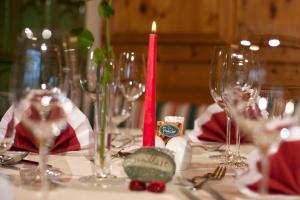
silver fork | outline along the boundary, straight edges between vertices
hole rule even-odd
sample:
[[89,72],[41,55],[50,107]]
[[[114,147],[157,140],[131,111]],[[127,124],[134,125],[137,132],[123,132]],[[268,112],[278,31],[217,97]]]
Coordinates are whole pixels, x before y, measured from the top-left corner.
[[219,166],[215,169],[213,173],[208,173],[206,178],[204,179],[206,180],[201,181],[201,182],[194,185],[192,189],[194,190],[198,190],[202,188],[207,181],[212,180],[220,180],[225,176],[227,168],[226,167],[226,166],[221,165]]

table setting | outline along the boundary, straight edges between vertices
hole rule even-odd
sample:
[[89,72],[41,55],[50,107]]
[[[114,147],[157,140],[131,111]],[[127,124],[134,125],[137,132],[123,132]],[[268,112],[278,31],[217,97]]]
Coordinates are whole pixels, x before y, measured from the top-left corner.
[[[300,159],[297,154],[300,147],[300,91],[298,85],[289,85],[269,71],[273,57],[269,57],[270,52],[285,50],[291,48],[299,51],[300,47],[288,46],[289,42],[282,39],[276,47],[268,45],[266,38],[253,39],[250,43],[230,44],[216,47],[213,54],[209,77],[209,91],[215,103],[208,106],[203,113],[195,118],[193,130],[189,130],[184,127],[185,120],[183,116],[165,116],[161,119],[156,119],[157,105],[156,91],[157,54],[159,35],[159,24],[153,20],[148,38],[148,53],[125,50],[119,55],[115,55],[110,40],[109,21],[114,12],[110,2],[101,1],[99,14],[105,21],[105,38],[103,47],[97,47],[94,43],[94,37],[87,29],[77,30],[64,39],[53,30],[46,28],[39,30],[24,29],[17,41],[17,48],[11,75],[11,88],[9,92],[10,106],[0,120],[0,191],[2,200],[33,199],[61,199],[65,198],[80,199],[144,199],[171,200],[280,199],[300,199],[299,179]],[[136,101],[143,98],[142,129],[133,127],[134,122],[133,112]],[[92,117],[87,116],[81,109],[81,94],[90,99]],[[251,43],[260,48],[254,50],[250,48]],[[119,126],[127,120],[126,128]]]

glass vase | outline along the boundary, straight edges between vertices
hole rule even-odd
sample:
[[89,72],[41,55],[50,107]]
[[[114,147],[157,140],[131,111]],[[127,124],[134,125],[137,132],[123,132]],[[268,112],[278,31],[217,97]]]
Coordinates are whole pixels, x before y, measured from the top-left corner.
[[[95,176],[100,179],[109,177],[111,173],[111,157],[110,153],[111,149],[111,134],[109,130],[109,125],[108,127],[110,117],[109,116],[109,91],[110,93],[109,87],[109,83],[98,83],[98,89],[96,97],[96,108],[98,111],[97,124],[96,129],[94,135],[94,158]],[[100,72],[100,78],[102,77]]]

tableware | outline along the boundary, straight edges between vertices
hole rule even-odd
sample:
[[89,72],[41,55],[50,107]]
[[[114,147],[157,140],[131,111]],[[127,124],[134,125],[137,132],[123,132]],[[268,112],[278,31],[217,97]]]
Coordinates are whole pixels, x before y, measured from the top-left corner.
[[130,117],[130,103],[123,95],[119,86],[119,67],[115,66],[116,68],[111,77],[110,92],[110,97],[109,99],[110,103],[109,107],[110,117],[109,123],[110,129],[112,136],[112,147],[119,148],[120,148],[128,144],[132,141],[131,135],[127,132],[118,128],[118,124],[119,125]]
[[225,150],[221,149],[223,146],[223,144],[215,142],[203,142],[199,143],[194,143],[190,146],[193,148],[198,148],[196,147],[202,148],[206,151],[212,152],[213,151],[223,151]]
[[56,37],[52,31],[48,29],[39,30],[33,32],[30,28],[25,28],[18,40],[16,55],[13,66],[11,77],[12,82],[11,91],[14,107],[14,116],[16,120],[15,126],[19,122],[28,130],[28,134],[32,133],[33,141],[39,148],[40,159],[38,168],[25,168],[20,170],[20,177],[28,184],[38,184],[41,188],[43,197],[46,198],[48,189],[48,183],[46,174],[47,166],[46,166],[48,150],[53,143],[55,138],[67,127],[66,116],[72,109],[73,105],[66,97],[64,93],[60,90],[61,84],[61,72],[62,70],[60,50]]
[[[246,75],[243,73],[234,73],[236,64],[240,66],[240,70],[243,70],[243,66],[247,63],[245,59],[242,59],[243,54],[238,57],[235,55],[230,55],[234,65],[229,65],[232,70],[227,72],[236,74],[228,82],[225,87],[231,112],[235,120],[243,131],[260,150],[261,163],[263,176],[260,182],[260,191],[263,196],[268,193],[268,162],[267,155],[271,146],[276,148],[281,141],[285,136],[284,133],[289,134],[293,127],[297,127],[299,119],[300,113],[299,96],[300,98],[300,83],[296,82],[291,85],[289,80],[282,79],[280,75],[271,73],[267,70],[271,67],[277,68],[272,59],[276,59],[276,56],[269,57],[269,53],[276,55],[282,55],[282,52],[288,50],[289,45],[284,45],[277,47],[269,47],[268,42],[265,43],[260,39],[260,50],[254,53],[260,56],[260,66],[259,70],[254,69],[249,71]],[[290,64],[290,58],[288,62],[285,61],[280,64],[280,68]],[[289,73],[289,79],[293,79],[297,80],[295,73]],[[289,51],[294,52],[296,48],[292,46]],[[255,88],[260,84],[260,92]],[[235,84],[239,81],[238,86]]]
[[[210,180],[220,180],[224,177],[225,177],[226,172],[227,168],[226,166],[220,165],[213,171],[215,172],[209,173],[208,173],[206,178],[204,178],[206,179],[200,182],[201,183],[197,183],[193,186],[192,190],[197,190],[201,189],[204,185],[205,184]],[[195,178],[191,180],[194,182],[196,182],[196,178]]]
[[[239,47],[241,48],[231,47],[228,51],[228,58],[226,61],[226,66],[224,70],[223,77],[223,81],[222,98],[228,106],[233,100],[239,98],[234,95],[243,95],[243,101],[251,101],[256,98],[260,90],[259,73],[260,68],[259,67],[258,62],[255,58],[252,51],[247,48]],[[235,153],[233,161],[232,161],[235,168],[245,168],[249,165],[245,161],[245,159],[240,154],[240,137],[239,124],[236,124],[236,142],[237,150]],[[234,92],[228,93],[229,86],[237,90],[241,90],[241,92]],[[228,112],[231,112],[230,108]]]
[[18,163],[24,159],[29,153],[30,152],[21,152],[23,153],[12,156],[5,156],[2,158],[0,158],[0,165],[13,165]]
[[229,49],[228,46],[221,46],[223,47],[219,47],[215,48],[213,56],[209,75],[209,88],[211,95],[214,100],[226,113],[227,126],[226,131],[226,147],[225,152],[221,155],[217,157],[223,160],[221,161],[227,163],[229,163],[230,162],[232,157],[232,153],[230,149],[231,127],[231,116],[227,107],[227,106],[222,98],[222,88],[223,74],[226,67],[226,63],[228,58],[228,53]]
[[134,103],[144,92],[145,90],[145,64],[144,55],[142,54],[137,53],[133,52],[124,52],[120,55],[119,68],[119,86],[123,95],[130,103],[130,107],[131,115],[128,128],[133,128],[133,116],[132,114]]
[[92,147],[93,153],[93,174],[90,176],[82,177],[78,180],[83,184],[89,186],[101,187],[106,188],[110,186],[110,181],[117,182],[113,179],[117,178],[111,174],[112,169],[111,162],[112,135],[114,128],[111,124],[112,124],[112,108],[110,103],[113,98],[113,93],[112,95],[111,90],[115,83],[114,79],[116,71],[115,64],[113,59],[105,59],[99,62],[97,67],[96,94],[95,106],[96,112],[95,119],[94,138]]

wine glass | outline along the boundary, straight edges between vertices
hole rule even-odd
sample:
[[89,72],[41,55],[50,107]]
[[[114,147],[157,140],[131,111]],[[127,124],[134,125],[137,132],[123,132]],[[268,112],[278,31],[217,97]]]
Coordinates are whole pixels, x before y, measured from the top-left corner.
[[130,103],[130,107],[131,115],[128,128],[133,128],[133,118],[132,113],[134,105],[134,102],[144,93],[145,89],[145,62],[144,55],[142,54],[137,53],[133,52],[123,52],[120,57],[119,68],[119,86],[121,91],[124,96]]
[[[61,67],[60,49],[57,40],[50,29],[46,29],[34,32],[30,29],[26,28],[18,39],[17,49],[12,71],[11,76],[12,83],[10,92],[13,100],[13,104],[15,108],[14,113],[16,123],[21,124],[34,138],[33,142],[39,149],[39,166],[36,168],[25,168],[20,170],[20,174],[21,178],[27,185],[31,185],[41,187],[43,196],[47,195],[48,187],[47,175],[50,175],[46,165],[48,151],[54,142],[55,138],[67,127],[67,116],[71,111],[73,106],[72,102],[68,99],[60,89],[61,83],[60,84],[62,65]],[[48,173],[46,174],[46,169]]]
[[[250,101],[256,98],[260,88],[259,75],[259,66],[251,51],[247,48],[235,46],[232,46],[228,51],[228,57],[226,62],[226,66],[223,73],[222,90],[221,96],[225,103],[227,105],[237,97],[234,95],[238,95],[243,94],[244,101]],[[237,123],[236,126],[236,140],[237,150],[231,163],[237,168],[245,168],[249,165],[245,162],[245,158],[240,155],[240,133],[239,128]],[[237,92],[233,93],[234,92],[228,93],[228,88],[237,90]],[[231,112],[230,108],[228,112]]]
[[226,113],[227,126],[226,131],[226,148],[224,154],[219,156],[215,156],[213,157],[220,158],[226,163],[229,163],[232,159],[232,153],[230,149],[231,131],[231,116],[225,102],[224,101],[222,97],[223,77],[224,72],[226,67],[226,63],[228,58],[229,46],[222,46],[220,47],[216,47],[213,54],[211,66],[209,76],[209,88],[211,95],[213,99]]
[[268,194],[268,181],[269,175],[268,160],[267,156],[270,150],[274,151],[282,139],[295,132],[295,127],[299,127],[300,106],[299,102],[300,94],[300,85],[299,81],[290,82],[290,80],[297,80],[297,73],[289,73],[289,81],[282,78],[282,74],[273,73],[269,68],[277,69],[286,67],[290,65],[292,59],[297,59],[292,57],[280,63],[273,62],[283,54],[283,49],[295,55],[295,50],[300,51],[293,45],[283,45],[283,40],[280,47],[273,47],[265,40],[259,40],[260,42],[255,44],[259,47],[258,51],[253,54],[260,57],[260,67],[257,69],[252,69],[245,73],[240,73],[236,72],[239,64],[243,72],[243,66],[247,64],[245,59],[238,59],[235,55],[231,55],[231,62],[235,64],[227,66],[232,69],[227,72],[230,73],[235,72],[231,79],[232,81],[228,80],[224,87],[229,104],[228,105],[233,117],[243,132],[258,148],[260,152],[262,168],[262,174],[260,190],[262,195]]
[[128,119],[130,115],[129,108],[129,103],[123,95],[119,87],[118,86],[118,77],[115,77],[110,86],[110,116],[111,118],[109,122],[110,129],[113,137],[112,140],[112,146],[118,148],[123,146],[131,141],[124,131],[121,131],[118,127],[120,124]]

